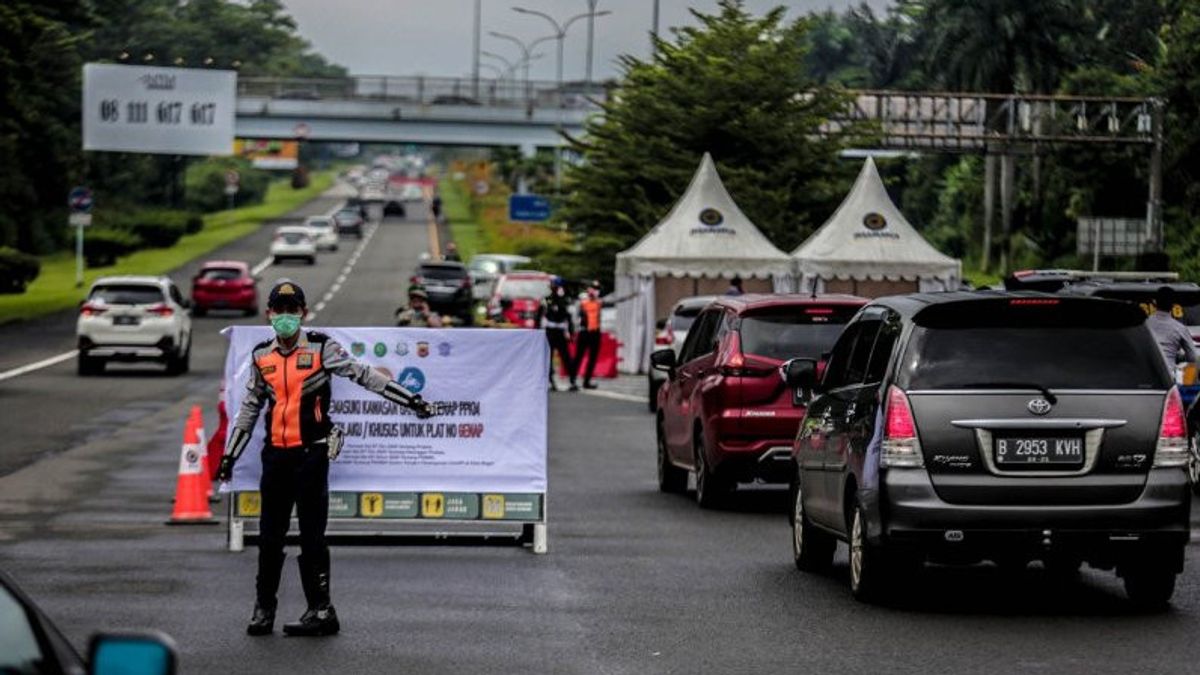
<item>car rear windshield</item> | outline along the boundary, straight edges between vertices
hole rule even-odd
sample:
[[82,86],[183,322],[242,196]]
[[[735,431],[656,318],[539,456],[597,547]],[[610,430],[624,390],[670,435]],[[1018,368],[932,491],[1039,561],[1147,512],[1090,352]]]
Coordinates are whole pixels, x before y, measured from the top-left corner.
[[1011,383],[1031,383],[1054,389],[1164,389],[1171,385],[1162,358],[1140,312],[1111,303],[1097,302],[1059,306],[1047,305],[1009,306],[981,306],[963,312],[956,319],[954,310],[936,312],[930,317],[917,316],[918,329],[905,354],[900,377],[910,389],[968,388]]
[[550,294],[550,285],[548,280],[526,279],[510,280],[505,281],[502,285],[499,292],[501,297],[506,299],[523,298],[543,298]]
[[307,234],[298,232],[284,232],[279,235],[289,244],[295,245],[305,241],[308,241],[310,238]]
[[678,307],[672,315],[670,321],[672,330],[678,332],[687,332],[698,316],[704,305]]
[[162,290],[155,286],[126,284],[118,285],[114,284],[94,287],[88,300],[101,302],[106,304],[125,305],[138,305],[164,303],[164,296]]
[[742,318],[740,332],[742,353],[780,360],[802,357],[817,358],[830,351],[840,335],[845,325],[856,312],[857,307],[817,307],[809,306],[749,315]]
[[241,270],[234,268],[204,268],[200,274],[200,278],[204,280],[213,281],[220,280],[225,281],[241,279],[242,274]]
[[432,267],[423,267],[419,269],[418,276],[428,279],[443,280],[451,280],[460,279],[469,275],[464,268],[454,267]]
[[327,218],[322,218],[320,219],[314,219],[307,222],[306,225],[309,227],[319,228],[321,229],[328,228],[333,226],[332,220]]

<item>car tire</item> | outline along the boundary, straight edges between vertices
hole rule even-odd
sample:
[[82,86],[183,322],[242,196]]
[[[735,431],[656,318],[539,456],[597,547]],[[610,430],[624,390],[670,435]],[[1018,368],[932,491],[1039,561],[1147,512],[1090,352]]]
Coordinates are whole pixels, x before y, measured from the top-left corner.
[[274,256],[272,260],[272,264],[275,266],[279,266],[281,263],[281,258],[277,256]]
[[792,498],[791,517],[793,533],[792,538],[792,547],[794,562],[797,569],[806,572],[825,572],[831,568],[836,548],[836,540],[829,534],[817,528],[809,521],[803,507],[802,492],[797,484],[791,490]]
[[660,492],[675,494],[681,494],[686,491],[687,483],[687,471],[676,466],[670,461],[661,421],[656,426],[657,466],[657,475]]
[[656,382],[654,378],[647,375],[648,385],[648,408],[651,413],[656,413],[658,410],[657,395],[659,387],[662,384]]
[[1187,469],[1192,488],[1194,494],[1200,495],[1200,427],[1191,432],[1189,447],[1189,457]]
[[245,315],[250,317],[257,316],[260,312],[259,306],[253,306],[245,310]]
[[339,246],[337,245],[333,245],[330,249],[331,252],[336,252],[339,250]]
[[695,442],[695,489],[696,501],[701,508],[709,509],[717,508],[723,504],[730,490],[728,482],[709,468],[701,433]]
[[190,340],[185,352],[181,354],[172,355],[168,360],[167,365],[167,374],[174,376],[186,374],[190,369]]
[[886,599],[892,590],[889,566],[884,547],[869,542],[866,535],[867,517],[865,509],[860,501],[856,500],[850,526],[849,543],[850,573],[849,578],[852,595],[861,602],[874,603]]
[[315,256],[311,256],[306,259],[308,265],[315,265],[316,263],[316,258]]
[[1157,560],[1140,560],[1121,569],[1125,591],[1130,602],[1142,611],[1156,612],[1165,610],[1168,606],[1176,585],[1176,570]]
[[203,307],[199,306],[193,306],[191,310],[191,315],[195,317],[203,317],[207,314],[207,309]]
[[93,357],[80,353],[77,359],[77,375],[85,377],[99,375],[103,373],[105,366],[104,360],[96,357]]

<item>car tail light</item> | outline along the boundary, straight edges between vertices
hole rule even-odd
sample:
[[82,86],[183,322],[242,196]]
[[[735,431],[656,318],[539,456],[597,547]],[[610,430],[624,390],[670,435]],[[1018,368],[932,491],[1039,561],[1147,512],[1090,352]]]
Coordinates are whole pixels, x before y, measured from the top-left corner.
[[1182,467],[1188,465],[1189,455],[1186,419],[1181,397],[1177,388],[1173,387],[1166,397],[1153,465],[1155,467]]
[[1060,300],[1055,298],[1014,298],[1009,301],[1010,306],[1055,306],[1060,304]]
[[924,462],[912,412],[907,396],[893,384],[887,391],[887,399],[884,412],[884,421],[885,425],[881,447],[880,468],[923,468]]
[[160,317],[169,317],[173,315],[174,311],[173,309],[165,304],[157,304],[147,308],[145,312]]
[[744,377],[764,377],[770,375],[774,372],[774,366],[752,355],[748,356],[743,353],[740,344],[740,335],[736,332],[732,332],[726,347],[719,358],[719,362],[724,363],[720,368],[720,373],[727,376]]
[[80,314],[86,317],[97,316],[107,311],[107,308],[93,303],[86,303],[80,307]]
[[655,345],[660,347],[665,346],[671,346],[673,342],[669,334],[664,331],[656,335],[655,341]]

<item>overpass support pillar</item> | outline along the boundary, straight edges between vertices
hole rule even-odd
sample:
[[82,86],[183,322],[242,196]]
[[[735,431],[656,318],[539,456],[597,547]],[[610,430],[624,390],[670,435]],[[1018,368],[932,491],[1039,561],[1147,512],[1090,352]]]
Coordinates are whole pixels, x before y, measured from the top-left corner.
[[[537,148],[534,144],[524,144],[519,147],[520,156],[524,159],[531,159],[536,156]],[[518,179],[518,183],[517,190],[518,194],[528,194],[528,180],[523,170]]]

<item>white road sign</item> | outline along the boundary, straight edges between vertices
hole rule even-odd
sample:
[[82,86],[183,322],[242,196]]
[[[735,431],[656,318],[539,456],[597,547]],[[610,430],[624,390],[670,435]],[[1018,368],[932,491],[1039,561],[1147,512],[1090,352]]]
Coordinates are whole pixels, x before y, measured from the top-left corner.
[[83,150],[191,155],[231,155],[233,147],[236,85],[236,71],[136,66],[92,63],[83,67]]

